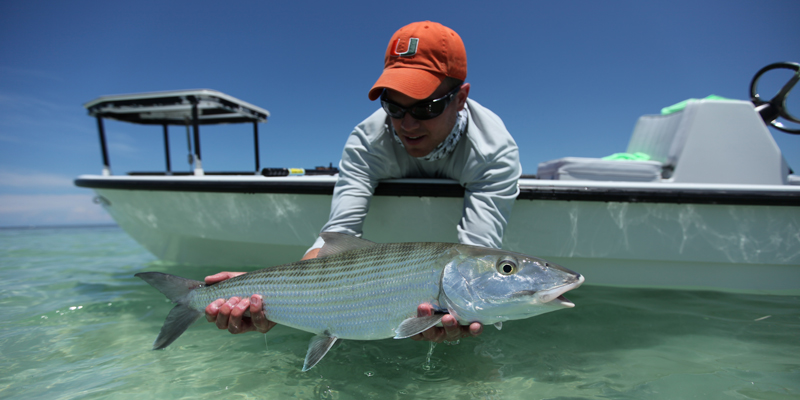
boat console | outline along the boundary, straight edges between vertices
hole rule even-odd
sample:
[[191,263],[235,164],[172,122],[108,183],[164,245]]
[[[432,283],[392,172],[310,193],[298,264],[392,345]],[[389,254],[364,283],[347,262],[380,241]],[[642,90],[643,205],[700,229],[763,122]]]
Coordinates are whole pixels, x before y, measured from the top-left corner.
[[[539,179],[564,180],[697,183],[778,185],[800,184],[800,177],[793,175],[765,123],[788,133],[800,133],[800,130],[787,128],[775,119],[781,117],[800,124],[786,109],[785,104],[788,93],[800,77],[800,63],[777,63],[766,67],[757,73],[751,84],[752,102],[735,100],[691,99],[677,111],[639,117],[626,150],[629,154],[642,153],[649,156],[649,160],[613,160],[594,158],[567,157],[540,163],[537,175]],[[787,68],[795,71],[794,76],[772,100],[762,101],[757,93],[757,81],[764,73],[777,68]]]

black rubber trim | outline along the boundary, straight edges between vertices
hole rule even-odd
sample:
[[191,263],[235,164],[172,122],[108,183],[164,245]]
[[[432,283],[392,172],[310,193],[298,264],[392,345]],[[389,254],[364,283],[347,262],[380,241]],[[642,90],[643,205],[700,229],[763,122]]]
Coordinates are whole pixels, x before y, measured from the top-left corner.
[[75,186],[96,189],[106,189],[159,191],[194,192],[235,193],[275,193],[298,194],[313,194],[332,195],[335,182],[303,182],[291,181],[277,182],[273,181],[257,182],[238,182],[234,181],[228,182],[190,181],[122,180],[105,180],[82,179],[75,179]]
[[[589,201],[606,202],[702,204],[751,205],[782,206],[800,206],[800,191],[751,191],[716,189],[684,189],[679,191],[667,188],[620,188],[529,186],[521,185],[518,200]],[[307,182],[272,180],[259,182],[160,181],[148,180],[79,179],[75,179],[75,186],[97,189],[200,192],[235,193],[272,193],[332,195],[335,182]],[[376,187],[375,196],[436,197],[460,198],[464,196],[464,188],[456,183],[425,183],[385,182]]]
[[[100,189],[196,192],[236,193],[271,193],[332,195],[335,182],[305,182],[273,180],[261,182],[219,182],[197,181],[181,181],[127,180],[99,180],[78,178],[74,182],[76,186],[85,188]],[[456,183],[426,184],[387,182],[379,184],[375,191],[375,195],[380,196],[442,197],[456,197],[460,198],[464,196],[464,188]]]
[[786,206],[800,206],[800,191],[776,191],[705,189],[684,189],[680,190],[647,188],[601,188],[593,187],[575,188],[535,186],[520,187],[519,200],[592,201],[605,202],[648,203],[697,204],[743,205]]

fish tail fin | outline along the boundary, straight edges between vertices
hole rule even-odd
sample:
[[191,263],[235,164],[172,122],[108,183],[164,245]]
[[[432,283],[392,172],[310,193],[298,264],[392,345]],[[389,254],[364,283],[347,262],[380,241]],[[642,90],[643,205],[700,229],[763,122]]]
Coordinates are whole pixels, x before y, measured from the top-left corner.
[[203,282],[193,280],[159,272],[144,272],[133,275],[140,278],[158,290],[168,298],[175,303],[181,303],[190,292],[196,288],[204,286]]
[[158,290],[173,302],[178,304],[170,311],[167,317],[156,340],[153,344],[153,349],[156,350],[165,348],[178,338],[191,325],[204,314],[202,311],[191,308],[188,303],[187,297],[191,291],[200,287],[204,286],[203,282],[187,279],[172,275],[158,272],[145,272],[135,274],[135,276],[140,278]]
[[153,344],[153,350],[159,350],[167,347],[180,336],[183,332],[204,314],[199,311],[182,304],[178,304],[169,313],[156,339]]

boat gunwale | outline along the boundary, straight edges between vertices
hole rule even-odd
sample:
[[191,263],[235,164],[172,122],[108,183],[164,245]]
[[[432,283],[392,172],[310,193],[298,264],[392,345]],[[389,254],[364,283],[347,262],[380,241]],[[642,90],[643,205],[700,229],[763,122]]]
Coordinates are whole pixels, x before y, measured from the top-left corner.
[[[519,179],[520,192],[516,200],[581,201],[635,203],[711,204],[725,205],[800,206],[800,186],[788,185],[690,184],[582,181],[550,181],[531,179]],[[337,180],[336,176],[319,176],[277,177],[213,175],[199,176],[111,176],[81,175],[75,181],[76,186],[85,188],[149,191],[232,193],[260,193],[314,195],[332,195]],[[375,196],[395,196],[461,198],[466,191],[457,181],[445,179],[396,179],[380,182],[375,191]]]

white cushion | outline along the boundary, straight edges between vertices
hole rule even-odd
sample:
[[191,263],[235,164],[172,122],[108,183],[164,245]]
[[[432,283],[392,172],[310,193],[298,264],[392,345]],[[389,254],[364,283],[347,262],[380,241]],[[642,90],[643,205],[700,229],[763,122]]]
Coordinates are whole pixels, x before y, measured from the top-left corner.
[[624,181],[652,182],[661,181],[662,163],[655,161],[629,161],[605,160],[593,158],[567,157],[540,163],[538,167],[537,175],[538,179],[564,180]]

